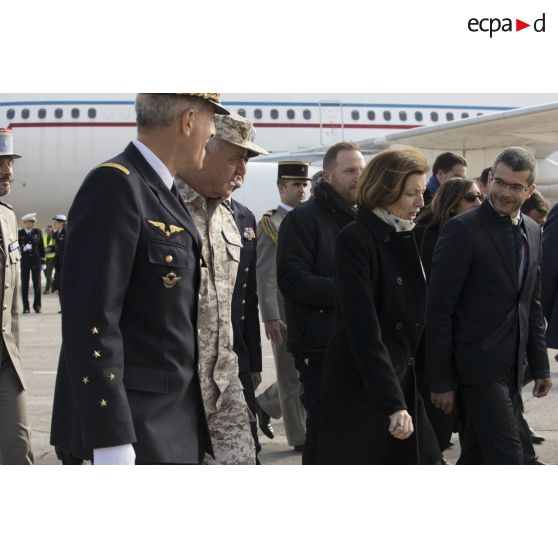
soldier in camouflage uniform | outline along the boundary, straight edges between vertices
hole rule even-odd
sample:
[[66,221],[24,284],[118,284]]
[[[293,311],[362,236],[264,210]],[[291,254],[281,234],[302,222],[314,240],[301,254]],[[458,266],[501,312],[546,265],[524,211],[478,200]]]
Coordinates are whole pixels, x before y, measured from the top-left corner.
[[305,438],[305,412],[301,400],[302,388],[295,365],[293,356],[287,351],[286,322],[282,296],[278,288],[276,267],[277,239],[279,228],[287,213],[304,201],[309,180],[307,163],[285,161],[278,164],[278,185],[281,201],[278,207],[265,213],[258,226],[257,283],[261,317],[264,324],[267,337],[271,341],[276,368],[277,382],[273,384],[257,398],[260,427],[269,438],[274,436],[269,417],[279,419],[282,415],[288,444],[301,452]]
[[250,427],[252,417],[245,400],[242,384],[238,376],[238,360],[233,348],[233,331],[231,317],[231,304],[236,281],[242,240],[230,206],[222,202],[226,190],[232,190],[236,181],[246,173],[246,161],[256,146],[249,142],[243,147],[229,141],[235,138],[238,124],[234,117],[216,118],[216,137],[209,142],[203,169],[180,177],[183,181],[179,186],[179,191],[187,205],[202,239],[202,255],[198,326],[199,330],[199,373],[205,409],[215,457],[206,456],[205,464],[255,464],[255,448]]

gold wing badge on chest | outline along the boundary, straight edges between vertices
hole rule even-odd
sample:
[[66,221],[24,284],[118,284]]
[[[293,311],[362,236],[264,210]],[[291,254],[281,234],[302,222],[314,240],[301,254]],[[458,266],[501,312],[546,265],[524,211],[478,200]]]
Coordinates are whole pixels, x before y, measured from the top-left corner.
[[176,225],[171,224],[167,225],[162,222],[152,220],[148,220],[149,224],[158,229],[163,233],[164,233],[167,238],[184,231],[185,229]]
[[166,276],[162,276],[163,283],[165,288],[169,289],[174,287],[182,278],[183,277],[178,276],[173,272],[169,272]]

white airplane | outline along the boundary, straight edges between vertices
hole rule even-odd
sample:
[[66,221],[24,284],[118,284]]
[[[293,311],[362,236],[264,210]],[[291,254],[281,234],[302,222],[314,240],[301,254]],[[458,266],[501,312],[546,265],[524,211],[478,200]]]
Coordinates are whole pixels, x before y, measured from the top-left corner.
[[[558,185],[558,169],[549,157],[558,147],[558,122],[556,105],[546,105],[558,99],[555,94],[225,94],[222,101],[231,110],[252,120],[257,130],[257,143],[267,148],[272,154],[250,163],[245,186],[234,195],[258,216],[278,203],[275,161],[291,159],[319,163],[328,147],[339,141],[354,141],[371,154],[391,143],[406,143],[426,149],[431,161],[439,151],[452,150],[465,155],[469,164],[469,175],[475,176],[490,163],[498,147],[514,144],[534,148],[541,164],[543,185]],[[53,215],[67,212],[78,188],[89,170],[120,152],[135,135],[134,94],[0,94],[0,126],[14,129],[16,151],[24,157],[16,162],[13,190],[6,200],[14,206],[18,215],[37,211],[40,226],[45,226]]]

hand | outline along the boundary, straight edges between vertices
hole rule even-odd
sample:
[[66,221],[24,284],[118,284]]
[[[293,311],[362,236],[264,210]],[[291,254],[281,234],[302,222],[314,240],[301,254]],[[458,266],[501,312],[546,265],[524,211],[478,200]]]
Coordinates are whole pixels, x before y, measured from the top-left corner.
[[256,391],[262,381],[261,373],[259,372],[252,372],[251,375],[254,386],[254,391]]
[[41,268],[43,272],[44,271],[46,270],[46,264],[42,264]]
[[441,410],[446,414],[450,414],[454,407],[454,401],[455,395],[454,391],[447,391],[449,392],[437,393],[431,393],[431,401],[433,405],[437,408]]
[[23,246],[23,252],[32,250],[32,245],[28,243]]
[[271,340],[275,344],[283,344],[283,338],[282,331],[285,331],[287,326],[283,321],[279,319],[280,320],[273,320],[264,322],[264,326],[267,339]]
[[533,393],[534,397],[541,398],[546,396],[549,392],[552,386],[552,382],[550,378],[546,379],[535,379],[534,382]]
[[127,444],[125,445],[94,449],[93,452],[93,465],[135,465],[135,458],[136,456],[132,444]]
[[401,410],[390,415],[389,433],[394,437],[401,440],[404,440],[411,436],[414,431],[412,420],[412,418],[406,410]]

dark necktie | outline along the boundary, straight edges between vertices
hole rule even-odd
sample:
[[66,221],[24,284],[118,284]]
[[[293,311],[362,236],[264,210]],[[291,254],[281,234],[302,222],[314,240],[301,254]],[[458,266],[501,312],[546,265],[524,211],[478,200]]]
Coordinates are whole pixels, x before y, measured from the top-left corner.
[[171,190],[171,192],[178,201],[179,199],[179,195],[178,190],[176,186],[176,182],[175,184],[174,181]]
[[519,224],[517,225],[511,224],[514,241],[514,245],[515,265],[516,271],[519,272],[520,264],[521,264],[522,248],[523,239]]

